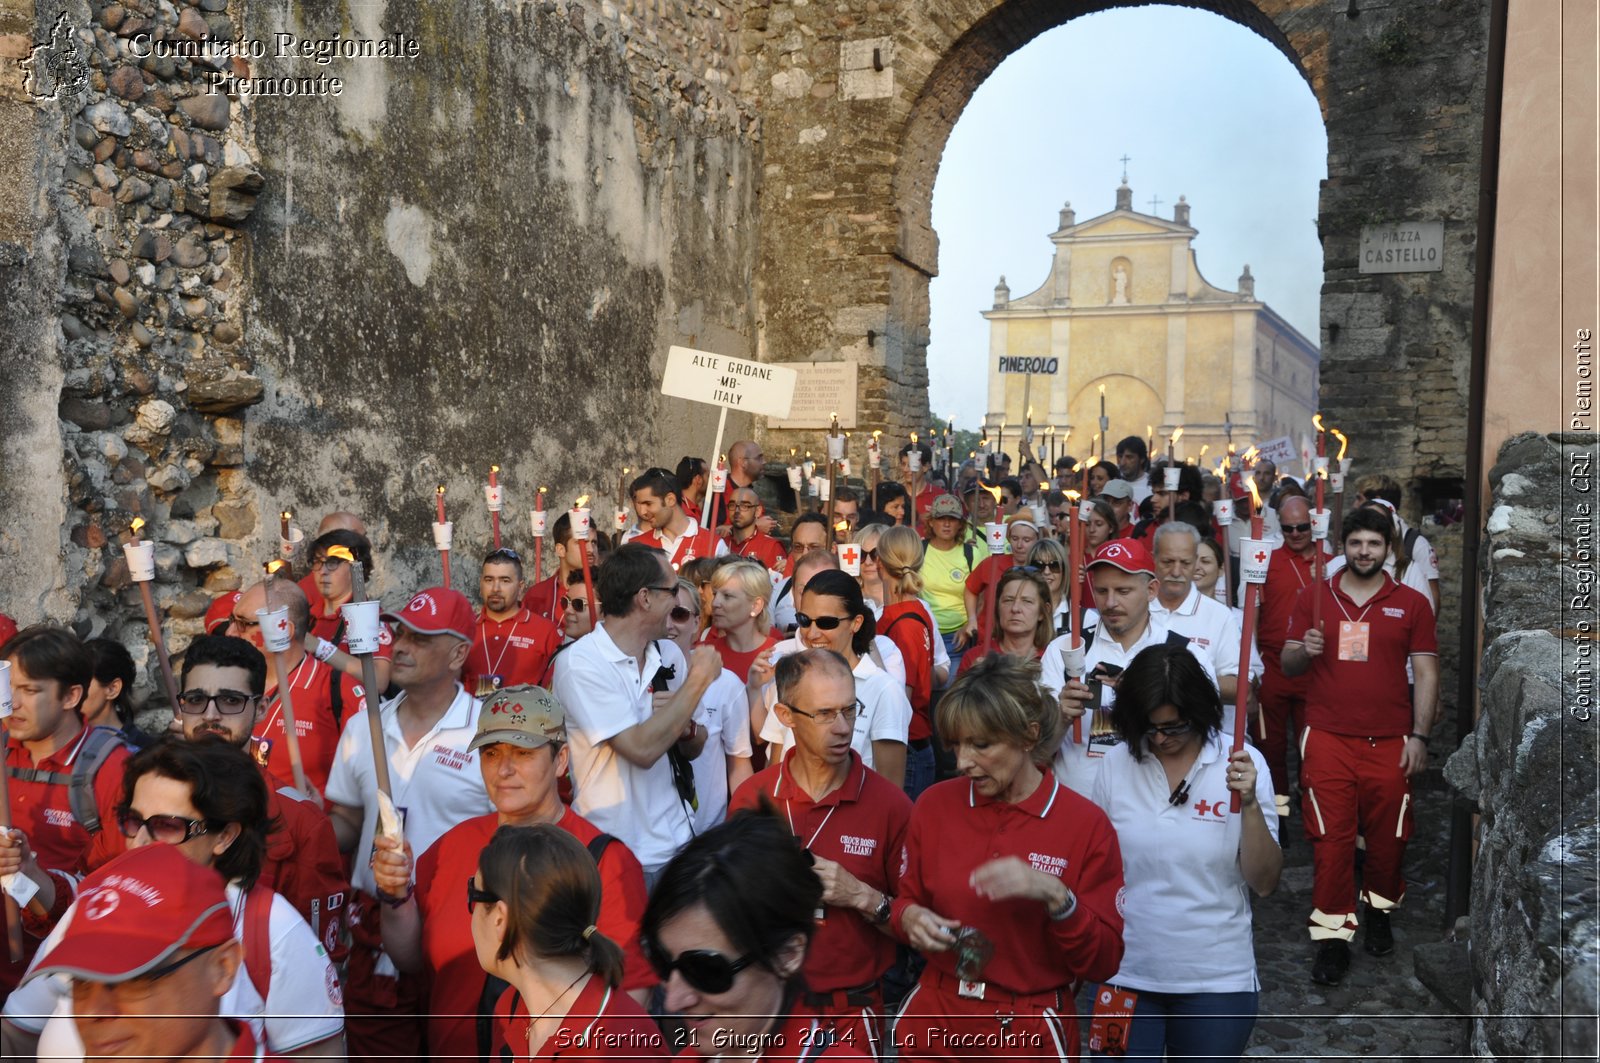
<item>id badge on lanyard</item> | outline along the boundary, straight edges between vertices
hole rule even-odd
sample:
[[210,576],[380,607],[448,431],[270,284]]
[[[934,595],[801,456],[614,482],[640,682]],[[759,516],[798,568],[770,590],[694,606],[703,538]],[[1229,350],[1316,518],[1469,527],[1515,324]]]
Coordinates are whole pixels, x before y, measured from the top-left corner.
[[1369,660],[1370,623],[1363,621],[1341,621],[1339,625],[1338,646],[1338,661],[1365,662]]
[[1126,1053],[1129,1029],[1134,1014],[1138,993],[1108,985],[1102,985],[1096,993],[1088,1040],[1090,1050],[1106,1056],[1121,1057]]

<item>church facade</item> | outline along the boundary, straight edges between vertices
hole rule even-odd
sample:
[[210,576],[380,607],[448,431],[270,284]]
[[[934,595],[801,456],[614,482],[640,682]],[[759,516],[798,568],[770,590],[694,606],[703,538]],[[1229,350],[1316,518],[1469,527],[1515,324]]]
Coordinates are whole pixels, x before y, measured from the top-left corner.
[[[1319,348],[1254,295],[1254,280],[1246,264],[1234,291],[1215,287],[1200,274],[1191,242],[1198,233],[1189,223],[1190,206],[1181,196],[1170,219],[1133,211],[1131,190],[1125,181],[1116,191],[1116,210],[1079,223],[1069,203],[1060,213],[1052,268],[1040,288],[1014,299],[1002,276],[992,307],[982,315],[991,323],[986,427],[992,442],[1004,423],[1003,447],[1013,451],[1020,429],[1031,420],[1035,451],[1042,453],[1040,431],[1053,426],[1057,453],[1114,455],[1116,441],[1128,435],[1153,436],[1157,449],[1181,425],[1177,454],[1192,461],[1208,446],[1204,464],[1212,468],[1226,451],[1229,428],[1239,453],[1257,442],[1288,435],[1297,443],[1312,430],[1320,362]],[[1108,424],[1107,440],[1099,438],[1102,411]]]

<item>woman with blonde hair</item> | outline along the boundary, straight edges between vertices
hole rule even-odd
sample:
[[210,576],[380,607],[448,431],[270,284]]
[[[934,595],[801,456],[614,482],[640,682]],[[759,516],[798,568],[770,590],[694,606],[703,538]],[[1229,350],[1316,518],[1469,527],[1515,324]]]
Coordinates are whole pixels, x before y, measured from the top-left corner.
[[881,616],[886,600],[882,575],[877,553],[877,549],[881,536],[888,528],[884,524],[869,524],[857,529],[852,540],[858,547],[861,555],[859,580],[866,600],[876,615]]
[[773,629],[770,600],[772,595],[771,581],[766,569],[759,562],[742,560],[721,563],[709,579],[712,595],[710,626],[701,634],[700,641],[717,649],[727,670],[732,671],[741,682],[747,682],[752,664],[762,651],[776,644],[780,637]]
[[1051,627],[1055,634],[1066,634],[1070,629],[1070,598],[1067,571],[1070,561],[1066,546],[1053,538],[1043,538],[1028,551],[1023,566],[1037,570],[1049,591],[1050,596],[1048,612],[1051,619]]
[[906,691],[914,713],[910,724],[904,790],[913,800],[935,780],[935,765],[930,711],[933,687],[942,685],[948,675],[948,657],[942,675],[936,658],[937,650],[943,647],[930,612],[920,597],[923,587],[921,572],[924,557],[922,541],[911,527],[897,526],[883,529],[876,543],[876,563],[881,575],[885,603],[879,622],[880,632],[892,640],[901,651],[906,665]]

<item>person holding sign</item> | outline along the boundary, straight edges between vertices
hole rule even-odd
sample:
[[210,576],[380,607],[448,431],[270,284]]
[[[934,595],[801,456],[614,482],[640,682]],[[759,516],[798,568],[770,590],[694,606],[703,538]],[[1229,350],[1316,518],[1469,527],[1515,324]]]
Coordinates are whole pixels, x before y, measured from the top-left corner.
[[698,557],[725,556],[728,552],[727,544],[684,512],[679,503],[681,489],[675,477],[665,469],[651,468],[631,482],[629,491],[641,531],[631,542],[664,551],[675,572],[684,564]]
[[[478,770],[477,753],[468,747],[476,732],[479,703],[459,682],[477,623],[466,597],[458,592],[435,586],[416,594],[403,609],[383,617],[400,628],[394,642],[393,681],[401,693],[379,709],[383,749],[375,750],[366,710],[357,713],[346,722],[325,794],[341,851],[353,852],[353,940],[345,993],[351,1058],[387,1059],[412,1055],[422,1041],[417,980],[401,974],[382,950],[382,909],[400,904],[407,898],[378,892],[371,861],[379,831],[380,790],[375,757],[384,757],[403,837],[416,850],[425,850],[448,829],[469,818],[494,811]],[[398,836],[385,844],[399,845]]]
[[[1301,742],[1304,822],[1313,845],[1314,879],[1310,934],[1318,946],[1311,979],[1320,984],[1338,984],[1349,968],[1349,946],[1358,925],[1353,867],[1357,833],[1366,838],[1363,890],[1366,952],[1379,957],[1394,951],[1390,915],[1404,897],[1403,858],[1412,827],[1410,777],[1425,769],[1438,679],[1437,643],[1431,604],[1421,593],[1396,583],[1383,569],[1393,529],[1386,512],[1363,507],[1346,514],[1341,528],[1345,571],[1301,595],[1291,614],[1282,661],[1287,676],[1307,675],[1306,726]],[[1323,630],[1312,626],[1314,594],[1320,594]],[[1408,697],[1405,671],[1409,661],[1416,677]]]

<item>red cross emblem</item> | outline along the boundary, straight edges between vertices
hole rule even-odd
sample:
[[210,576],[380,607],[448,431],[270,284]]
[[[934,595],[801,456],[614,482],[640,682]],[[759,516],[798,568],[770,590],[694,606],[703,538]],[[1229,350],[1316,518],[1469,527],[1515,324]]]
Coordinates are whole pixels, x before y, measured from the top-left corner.
[[1262,564],[1266,562],[1269,556],[1267,552],[1258,550],[1256,554],[1253,557],[1257,564]]
[[853,566],[858,563],[859,555],[857,548],[854,546],[848,546],[840,551],[840,557],[843,564],[847,566]]

